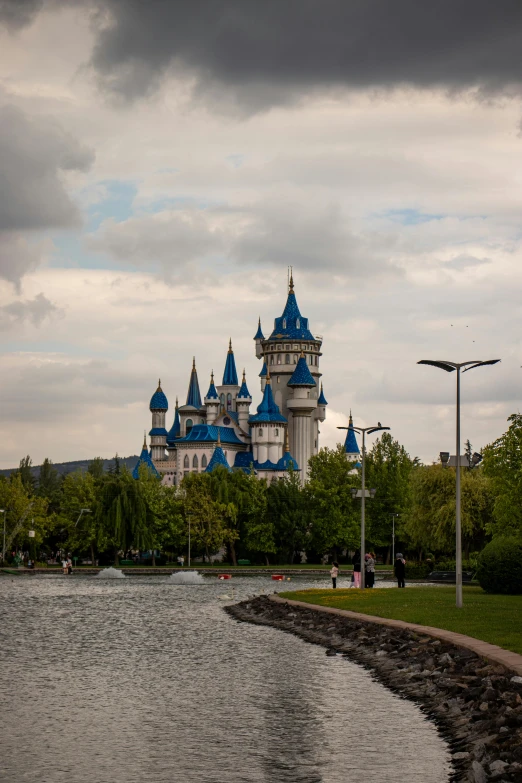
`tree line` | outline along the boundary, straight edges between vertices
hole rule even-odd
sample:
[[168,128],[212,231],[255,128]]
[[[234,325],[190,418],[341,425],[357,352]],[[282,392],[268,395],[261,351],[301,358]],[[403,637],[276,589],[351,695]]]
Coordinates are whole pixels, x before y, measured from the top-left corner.
[[[309,460],[309,482],[302,488],[298,473],[290,471],[283,479],[269,483],[241,470],[230,472],[220,467],[211,473],[193,473],[184,478],[179,488],[166,487],[142,465],[137,481],[116,457],[109,472],[104,472],[102,458],[93,459],[87,470],[60,476],[48,458],[35,479],[29,456],[21,460],[19,468],[8,478],[0,477],[0,506],[6,513],[6,552],[18,548],[27,549],[37,561],[58,548],[105,563],[114,562],[130,550],[164,553],[168,560],[187,552],[189,529],[193,557],[209,558],[224,549],[226,561],[235,564],[242,558],[261,564],[285,564],[300,562],[304,551],[308,562],[319,563],[325,554],[346,563],[359,545],[360,500],[352,498],[352,488],[360,488],[360,471],[346,460],[342,444],[333,449],[324,448]],[[375,497],[367,502],[367,545],[389,563],[393,526],[395,521],[396,548],[408,553],[409,559],[453,559],[455,529],[455,470],[438,464],[424,465],[409,455],[404,446],[385,431],[366,454],[367,487],[376,489]],[[484,461],[474,469],[462,468],[462,523],[464,560],[471,558],[493,537],[507,532],[522,535],[522,414],[511,415],[506,433],[483,450]]]

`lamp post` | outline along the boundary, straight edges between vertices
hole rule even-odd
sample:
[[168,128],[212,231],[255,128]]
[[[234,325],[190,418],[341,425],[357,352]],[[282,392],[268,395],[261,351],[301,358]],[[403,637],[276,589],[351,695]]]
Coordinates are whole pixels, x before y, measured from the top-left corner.
[[4,514],[3,519],[3,535],[2,556],[2,564],[6,563],[5,562],[5,554],[6,532],[6,510],[4,509],[0,509],[0,513]]
[[191,563],[191,517],[192,516],[188,515],[188,567],[190,567]]
[[392,521],[392,566],[394,565],[395,559],[395,519],[400,516],[399,515],[398,513],[391,513]]
[[75,524],[75,528],[76,528],[84,512],[85,513],[91,513],[91,509],[85,508],[81,508],[80,513],[77,520]]
[[[463,605],[462,588],[462,546],[461,523],[461,505],[460,454],[460,388],[461,370],[465,372],[475,368],[498,363],[499,359],[483,361],[476,360],[458,363],[444,360],[443,361],[421,360],[418,364],[434,366],[447,372],[457,371],[456,396],[456,607],[461,609]],[[450,461],[448,452],[442,452],[441,456],[447,457],[446,461]]]
[[[365,532],[365,499],[367,495],[365,485],[365,439],[366,433],[372,434],[378,431],[389,430],[389,427],[383,427],[379,421],[378,425],[364,428],[355,426],[347,427],[338,427],[338,429],[348,430],[351,429],[362,434],[362,487],[360,491],[360,495],[358,490],[356,495],[361,497],[361,580],[360,589],[364,590],[364,570]],[[376,490],[373,489],[368,492],[368,496],[375,497]]]

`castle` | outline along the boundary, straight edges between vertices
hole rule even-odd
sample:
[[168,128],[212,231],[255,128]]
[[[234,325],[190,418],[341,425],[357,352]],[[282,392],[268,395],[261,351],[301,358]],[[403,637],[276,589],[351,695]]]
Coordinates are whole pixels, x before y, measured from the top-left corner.
[[163,484],[178,485],[188,473],[210,472],[219,464],[228,469],[254,470],[257,477],[272,480],[283,477],[290,467],[297,472],[302,483],[306,483],[309,458],[319,450],[319,423],[325,420],[327,402],[322,389],[320,366],[322,337],[311,332],[307,318],[302,316],[297,303],[292,275],[290,277],[287,301],[282,315],[274,320],[274,328],[268,338],[264,337],[260,321],[254,338],[256,356],[263,364],[260,374],[262,399],[255,412],[251,411],[252,400],[244,373],[239,384],[231,339],[229,345],[221,385],[215,385],[213,372],[205,398],[201,397],[195,359],[192,366],[185,405],[178,406],[177,398],[172,427],[167,432],[166,425],[168,402],[160,382],[150,401],[152,424],[150,432],[150,452],[145,439],[141,454],[133,474],[137,478],[140,464],[144,464],[163,479]]

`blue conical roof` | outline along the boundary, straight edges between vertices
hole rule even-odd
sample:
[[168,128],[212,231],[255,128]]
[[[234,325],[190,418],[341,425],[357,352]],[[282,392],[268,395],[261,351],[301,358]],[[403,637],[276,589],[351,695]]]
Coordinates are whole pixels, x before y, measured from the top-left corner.
[[241,398],[251,398],[246,382],[245,371],[243,371],[243,373],[242,384],[238,394],[238,399]]
[[168,411],[168,401],[161,387],[161,382],[159,379],[158,383],[158,387],[156,391],[153,395],[150,401],[150,411]]
[[255,415],[250,417],[249,423],[272,422],[279,422],[283,423],[288,420],[281,414],[279,408],[274,401],[270,378],[268,374],[261,404],[257,408],[258,413]]
[[285,433],[285,450],[283,455],[277,463],[277,470],[288,471],[291,465],[294,471],[299,470],[297,461],[293,458],[289,450],[289,446],[288,427]]
[[210,461],[204,472],[211,472],[219,465],[225,467],[231,473],[231,468],[222,449],[219,434],[218,436],[218,440]]
[[261,328],[261,321],[259,317],[258,327],[257,331],[254,337],[254,340],[263,340],[265,339]]
[[211,376],[211,378],[209,387],[208,391],[206,395],[206,399],[214,399],[219,400],[219,398],[214,382],[214,376],[212,371]]
[[228,386],[238,386],[238,380],[235,362],[234,353],[233,354],[231,339],[230,340],[229,345],[223,378],[223,385]]
[[267,375],[267,366],[265,361],[263,364],[263,365],[262,369],[259,375],[259,377],[263,378],[264,377]]
[[301,316],[294,291],[293,281],[293,277],[290,277],[289,291],[286,305],[282,316],[274,320],[274,329],[268,340],[283,339],[298,339],[315,340],[308,327],[308,319]]
[[324,406],[328,405],[327,401],[324,395],[323,386],[322,382],[321,384],[321,388],[320,395],[318,399],[318,405]]
[[302,386],[309,387],[316,386],[316,383],[311,374],[304,355],[302,354],[290,379],[287,384],[290,387]]
[[178,409],[178,399],[176,398],[175,414],[174,421],[173,425],[171,429],[168,433],[166,441],[168,445],[174,445],[175,441],[180,435],[180,421]]
[[143,464],[152,472],[154,476],[159,477],[159,474],[153,463],[147,447],[146,441],[144,441],[141,453],[137,463],[132,472],[133,479],[139,479],[139,467]]
[[196,408],[201,408],[202,406],[198,378],[195,363],[195,359],[193,359],[193,365],[190,378],[187,396],[186,405],[192,406]]
[[355,430],[353,428],[353,418],[350,412],[349,421],[349,428],[348,428],[344,446],[345,446],[345,453],[350,454],[359,454],[360,450],[357,442]]

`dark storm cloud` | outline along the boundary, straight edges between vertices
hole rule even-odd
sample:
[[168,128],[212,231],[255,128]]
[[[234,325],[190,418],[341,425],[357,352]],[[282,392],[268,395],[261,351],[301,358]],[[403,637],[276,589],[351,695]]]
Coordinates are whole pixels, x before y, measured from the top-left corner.
[[184,0],[89,0],[5,0],[0,6],[0,17],[14,29],[28,23],[41,7],[87,5],[98,33],[91,61],[104,88],[129,100],[150,92],[170,68],[196,76],[196,90],[212,101],[225,87],[233,99],[252,108],[290,100],[318,87],[387,87],[404,84],[426,87],[501,89],[520,83],[522,76],[522,2],[515,0],[439,0],[427,3],[420,0],[227,0],[204,0],[195,4]]

